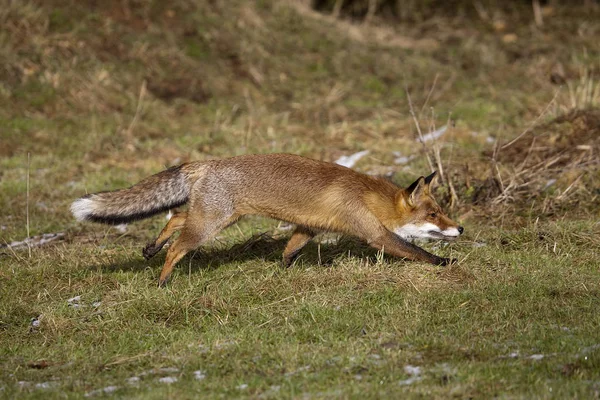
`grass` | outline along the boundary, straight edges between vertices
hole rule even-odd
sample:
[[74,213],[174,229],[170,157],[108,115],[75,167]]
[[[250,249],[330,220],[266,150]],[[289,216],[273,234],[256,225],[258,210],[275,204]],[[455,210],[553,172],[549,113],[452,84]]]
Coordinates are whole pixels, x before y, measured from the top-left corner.
[[[471,243],[459,243],[437,252],[467,256],[458,266],[447,269],[381,258],[353,242],[322,246],[320,266],[313,245],[293,269],[283,270],[277,265],[284,241],[250,238],[251,223],[242,224],[242,232],[231,228],[222,237],[218,246],[181,263],[168,290],[157,290],[155,281],[161,260],[144,262],[133,238],[109,232],[92,246],[62,246],[36,250],[32,259],[12,257],[2,271],[13,271],[3,287],[16,300],[2,301],[5,395],[40,393],[32,385],[49,381],[53,392],[83,393],[115,385],[119,396],[148,397],[209,395],[213,396],[320,397],[353,397],[365,392],[370,397],[409,395],[476,397],[487,395],[557,397],[587,396],[597,390],[595,378],[600,361],[597,327],[600,321],[594,307],[600,296],[593,235],[574,238],[571,231],[598,233],[598,224],[565,222],[546,226],[530,227],[518,233],[467,226],[484,246],[473,248]],[[417,383],[405,385],[407,364],[422,369]],[[31,333],[29,317],[42,314],[40,328]],[[80,295],[81,308],[70,307],[68,299]],[[165,375],[179,378],[173,385],[158,382]],[[140,377],[139,385],[131,387],[126,378]],[[195,380],[194,370],[207,376],[202,380]],[[256,221],[263,230],[269,223]],[[17,381],[30,382],[21,388]]]
[[[377,39],[381,26],[357,26],[281,2],[230,2],[226,5],[111,1],[102,9],[57,0],[50,2],[14,2],[0,12],[0,114],[0,244],[25,239],[27,153],[31,153],[29,206],[31,235],[64,231],[65,238],[37,248],[0,248],[0,397],[15,398],[104,396],[137,398],[194,397],[337,398],[453,397],[466,398],[587,398],[599,396],[600,344],[599,323],[598,210],[597,71],[599,55],[594,34],[598,26],[583,7],[558,8],[536,29],[516,7],[487,13],[514,23],[507,28],[518,40],[507,44],[489,21],[436,15],[419,23],[399,23],[390,39]],[[162,216],[130,225],[125,230],[75,222],[67,209],[71,201],[85,193],[127,186],[172,164],[248,153],[291,152],[331,161],[360,150],[371,150],[354,168],[389,175],[402,186],[429,171],[407,104],[407,89],[425,131],[452,122],[450,130],[436,142],[446,174],[456,188],[459,203],[449,212],[466,227],[466,238],[451,244],[430,243],[423,245],[437,254],[459,258],[458,265],[446,269],[384,257],[356,240],[327,236],[307,246],[294,268],[283,270],[278,264],[289,233],[275,221],[248,219],[223,232],[216,242],[186,258],[176,268],[171,284],[162,291],[155,286],[165,253],[145,262],[140,250],[163,226]],[[542,71],[552,71],[556,65],[567,86],[560,91]],[[494,154],[494,138],[500,148],[528,128],[540,115],[539,122],[518,141]],[[394,164],[394,152],[414,157],[404,164]],[[425,34],[438,45],[434,51],[419,42]],[[449,192],[442,187],[437,198],[447,207]],[[558,165],[539,164],[559,156]],[[160,378],[178,378],[170,385]]]

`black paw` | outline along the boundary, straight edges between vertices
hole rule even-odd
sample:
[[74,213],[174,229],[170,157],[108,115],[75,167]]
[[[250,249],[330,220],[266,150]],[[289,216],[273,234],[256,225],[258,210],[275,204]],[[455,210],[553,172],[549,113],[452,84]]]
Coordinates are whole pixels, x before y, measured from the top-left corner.
[[284,255],[282,261],[282,267],[285,268],[289,268],[293,265],[295,260],[297,259],[300,254],[300,250],[295,252],[288,255]]
[[160,280],[159,278],[158,287],[161,288],[165,288],[168,282],[168,278],[167,278]]
[[446,266],[458,263],[458,260],[453,258],[440,258],[438,265],[442,266]]
[[147,260],[148,260],[158,253],[160,249],[160,247],[156,247],[153,243],[149,243],[142,251],[143,257]]
[[284,257],[281,263],[282,268],[286,268],[286,269],[291,267],[293,263],[294,259],[292,258]]

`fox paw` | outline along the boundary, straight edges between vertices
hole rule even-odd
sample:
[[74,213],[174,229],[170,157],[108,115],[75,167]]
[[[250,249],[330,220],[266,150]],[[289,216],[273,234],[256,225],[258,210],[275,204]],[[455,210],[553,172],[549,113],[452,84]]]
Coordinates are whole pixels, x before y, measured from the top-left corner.
[[295,252],[288,254],[284,254],[282,258],[282,262],[281,265],[285,268],[290,268],[298,257],[300,253],[300,251],[295,251]]
[[142,251],[143,256],[147,261],[159,252],[161,248],[154,245],[154,243],[149,243]]
[[282,260],[281,265],[283,268],[287,268],[286,269],[291,267],[293,263],[294,259],[289,257],[284,257]]
[[441,266],[445,266],[452,265],[458,263],[458,260],[453,258],[441,258],[440,261],[439,265]]
[[168,278],[164,278],[166,279],[159,279],[158,286],[160,288],[164,288],[166,287],[168,282]]

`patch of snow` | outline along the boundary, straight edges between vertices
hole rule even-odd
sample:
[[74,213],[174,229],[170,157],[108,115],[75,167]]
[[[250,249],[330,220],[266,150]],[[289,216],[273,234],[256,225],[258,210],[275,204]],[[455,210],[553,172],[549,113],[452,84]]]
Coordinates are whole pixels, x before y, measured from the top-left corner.
[[38,389],[50,389],[53,384],[53,382],[41,382],[43,383],[38,383],[34,386]]
[[281,223],[277,228],[277,230],[282,231],[289,231],[295,229],[295,225],[286,223]]
[[130,385],[137,385],[140,381],[140,377],[136,376],[132,376],[134,377],[127,378],[126,382]]
[[513,352],[509,353],[511,354],[506,355],[502,355],[497,357],[499,359],[514,359],[519,357],[519,352],[517,351]]
[[549,179],[546,183],[544,187],[544,189],[546,189],[552,186],[556,183],[557,179],[552,178],[550,179]]
[[209,347],[203,344],[198,344],[198,348],[199,350],[202,354],[206,353],[210,350]]
[[409,375],[410,375],[410,378],[403,380],[399,381],[398,384],[402,386],[409,385],[410,385],[421,380],[422,380],[421,373],[421,367],[409,365],[405,365],[407,366],[404,366],[404,372]]
[[248,388],[248,384],[239,384],[241,385],[237,386],[237,389],[240,390],[244,390]]
[[421,373],[421,367],[409,365],[405,365],[407,366],[404,366],[404,372],[412,376],[419,376]]
[[[432,132],[426,134],[422,136],[422,141],[425,142],[437,139],[443,135],[447,130],[448,129],[447,125],[445,125],[440,128]],[[421,140],[421,138],[418,139]]]
[[90,397],[102,394],[109,394],[114,392],[118,390],[120,388],[117,386],[109,386],[107,387],[95,390],[88,392],[83,396],[88,397]]
[[118,224],[120,225],[116,225],[115,228],[119,233],[123,234],[127,232],[127,224]]
[[329,235],[322,236],[318,241],[319,243],[324,244],[330,245],[334,245],[338,244],[339,240],[340,240],[340,236],[333,234],[334,235],[329,234]]
[[193,372],[194,374],[194,378],[197,380],[202,380],[206,378],[206,373],[204,371],[200,370],[197,370]]
[[338,158],[335,162],[336,164],[344,166],[350,168],[352,168],[358,161],[359,160],[370,152],[369,150],[364,150],[353,154],[349,156],[342,156]]
[[225,348],[238,344],[234,341],[224,341],[226,342],[219,343],[214,346],[214,348],[219,350]]
[[81,296],[79,295],[68,299],[67,300],[68,306],[73,308],[76,309],[83,308],[87,306],[79,301],[81,301]]
[[536,361],[541,360],[545,357],[543,354],[533,354],[528,357],[529,359],[534,360]]
[[394,151],[391,153],[395,156],[394,161],[395,164],[405,164],[412,160],[415,157],[413,156],[404,156],[398,151]]
[[285,373],[285,376],[292,376],[297,374],[303,372],[309,371],[311,367],[310,365],[307,365],[300,367],[294,371],[292,371]]
[[158,379],[158,382],[167,384],[171,384],[177,382],[178,380],[178,378],[176,377],[172,377],[166,376],[168,377],[163,377]]
[[580,353],[581,354],[586,354],[590,353],[590,352],[600,348],[600,344],[597,344],[589,346],[583,348]]
[[412,157],[401,156],[394,159],[394,163],[397,164],[405,164],[409,162],[414,157],[410,156]]
[[112,393],[118,390],[120,388],[117,386],[109,386],[104,388],[101,390],[105,393]]
[[31,317],[30,328],[30,332],[34,332],[39,328],[40,324],[40,320],[42,316],[41,314],[36,317],[32,318]]

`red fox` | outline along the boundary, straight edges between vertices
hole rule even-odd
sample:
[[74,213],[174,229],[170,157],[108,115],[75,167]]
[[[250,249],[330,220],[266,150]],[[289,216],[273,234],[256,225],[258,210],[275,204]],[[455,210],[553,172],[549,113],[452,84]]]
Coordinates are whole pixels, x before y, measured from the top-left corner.
[[394,256],[445,266],[455,261],[434,255],[407,241],[413,238],[454,239],[463,233],[463,228],[446,216],[431,195],[430,186],[436,177],[436,173],[418,179],[406,189],[399,188],[388,180],[363,174],[339,165],[288,154],[269,154],[265,155],[244,155],[226,159],[201,162],[192,162],[173,167],[147,178],[127,189],[89,194],[73,202],[70,209],[77,219],[110,224],[119,224],[149,217],[170,209],[189,203],[188,211],[175,213],[154,242],[149,243],[142,251],[146,260],[158,253],[174,233],[181,230],[181,234],[168,249],[166,260],[159,279],[159,286],[165,285],[176,263],[190,251],[211,239],[219,232],[245,215],[260,215],[292,223],[296,227],[283,252],[283,265],[290,266],[303,247],[320,231],[338,232],[359,237],[375,248]]

